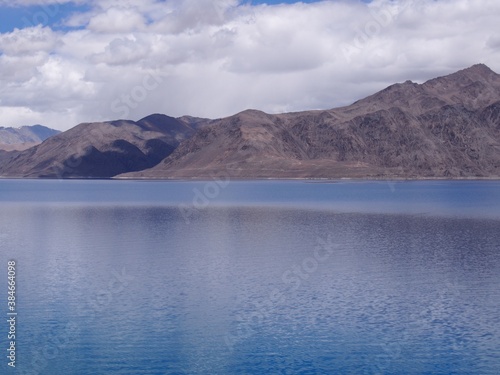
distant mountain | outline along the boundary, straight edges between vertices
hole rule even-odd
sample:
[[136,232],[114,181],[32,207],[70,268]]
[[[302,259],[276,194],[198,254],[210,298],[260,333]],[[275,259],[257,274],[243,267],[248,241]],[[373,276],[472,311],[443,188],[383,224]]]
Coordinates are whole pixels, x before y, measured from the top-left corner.
[[50,137],[60,133],[60,131],[56,130],[40,125],[34,125],[32,126],[23,126],[19,128],[6,127],[0,127],[0,146],[10,146],[26,144],[31,144],[31,145],[39,143],[45,140]]
[[152,169],[123,175],[128,178],[200,178],[221,175],[239,178],[317,178],[366,177],[373,178],[500,177],[500,76],[481,63],[445,77],[433,79],[423,84],[408,82],[393,85],[373,95],[346,107],[330,110],[271,115],[258,111],[250,110],[212,123],[181,144],[172,154]]
[[14,155],[0,156],[0,176],[39,177],[102,177],[139,178],[278,178],[432,178],[500,178],[500,76],[484,65],[479,64],[444,77],[440,77],[420,84],[409,81],[392,85],[377,93],[345,107],[328,110],[271,115],[257,110],[248,110],[226,118],[215,120],[202,119],[186,116],[176,119],[163,115],[153,115],[136,122],[123,120],[103,123],[83,124],[48,139],[40,145]]
[[163,115],[155,114],[136,122],[123,120],[99,123],[83,123],[67,131],[49,138],[41,144],[16,154],[12,157],[0,159],[0,176],[58,178],[107,178],[122,173],[150,168],[166,157],[184,140],[194,134],[202,122],[192,124]]

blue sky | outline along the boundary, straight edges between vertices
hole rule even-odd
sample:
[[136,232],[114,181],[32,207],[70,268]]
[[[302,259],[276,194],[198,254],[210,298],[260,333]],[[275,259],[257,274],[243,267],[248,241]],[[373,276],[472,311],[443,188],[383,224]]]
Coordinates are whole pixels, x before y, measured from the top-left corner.
[[[39,24],[52,27],[54,29],[67,29],[63,23],[66,18],[75,13],[86,11],[90,9],[90,5],[77,5],[70,2],[63,4],[56,4],[24,6],[0,5],[0,33],[9,32],[17,28],[23,28]],[[267,5],[287,4],[291,4],[300,2],[305,3],[315,3],[319,0],[304,0],[300,1],[290,0],[253,0],[250,4],[254,5],[269,4]],[[369,2],[369,0],[358,0],[364,2]],[[244,0],[242,3],[246,3]],[[13,5],[15,2],[11,2]]]
[[81,122],[114,120],[120,118],[136,120],[153,113],[162,113],[173,116],[191,115],[200,117],[219,118],[250,108],[272,113],[331,108],[349,104],[397,82],[409,80],[420,82],[482,62],[500,73],[500,32],[498,28],[500,1],[481,0],[393,0],[265,1],[271,6],[262,6],[263,1],[237,0],[80,0],[66,3],[62,0],[0,0],[0,126],[20,126],[38,123],[58,129],[65,130]]
[[[75,13],[85,11],[89,9],[89,5],[76,5],[73,3],[68,3],[64,4],[55,4],[28,6],[10,6],[0,5],[0,33],[9,32],[17,28],[23,28],[39,24],[46,26],[50,26],[55,29],[66,29],[62,23],[64,19]],[[286,1],[275,0],[261,1],[253,0],[252,5],[267,4],[273,5],[276,4],[284,4],[297,3],[298,1],[290,0]],[[311,3],[317,1],[311,0],[303,0],[304,3]]]
[[11,31],[15,28],[19,29],[40,24],[44,26],[50,26],[55,29],[62,28],[61,24],[63,19],[76,12],[81,12],[89,9],[89,6],[77,6],[71,3],[66,3],[66,4],[27,6],[18,6],[12,7],[4,6],[0,6],[0,32],[2,33]]

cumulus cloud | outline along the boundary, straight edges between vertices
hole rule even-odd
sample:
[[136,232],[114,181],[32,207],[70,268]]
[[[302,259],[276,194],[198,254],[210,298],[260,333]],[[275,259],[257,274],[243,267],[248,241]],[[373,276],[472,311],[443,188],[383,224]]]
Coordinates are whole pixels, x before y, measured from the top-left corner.
[[375,0],[367,4],[356,1],[325,1],[307,4],[255,5],[234,0],[97,0],[88,2],[90,9],[66,19],[67,30],[55,32],[48,27],[32,27],[0,35],[0,114],[4,125],[19,125],[36,122],[65,130],[81,121],[95,121],[125,117],[136,119],[154,112],[160,112],[175,116],[186,114],[216,118],[250,108],[273,112],[328,108],[345,105],[396,82],[407,80],[421,81],[481,62],[500,73],[500,47],[497,25],[500,14],[500,2],[491,0]]
[[124,33],[134,31],[139,31],[145,27],[145,18],[136,10],[118,7],[107,9],[104,13],[99,14],[89,20],[88,29],[91,31],[99,33]]
[[20,30],[18,29],[10,33],[0,34],[0,51],[5,54],[10,55],[18,55],[31,54],[35,52],[44,52],[48,53],[54,50],[59,42],[58,36],[48,27],[36,26],[38,27],[29,28]]

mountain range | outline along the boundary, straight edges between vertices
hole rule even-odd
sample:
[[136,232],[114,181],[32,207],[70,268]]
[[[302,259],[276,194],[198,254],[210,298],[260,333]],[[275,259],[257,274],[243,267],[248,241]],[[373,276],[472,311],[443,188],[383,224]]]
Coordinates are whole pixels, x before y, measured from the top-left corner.
[[147,117],[137,122],[126,120],[122,120],[98,123],[83,123],[67,131],[48,138],[40,144],[21,152],[13,153],[8,160],[0,158],[0,175],[5,176],[39,178],[106,178],[115,176],[122,173],[147,169],[152,167],[171,154],[182,141],[190,137],[197,131],[200,122],[195,119],[187,117],[182,119],[177,119],[162,115],[155,114]]
[[61,132],[41,125],[34,125],[32,126],[23,126],[18,128],[8,127],[0,127],[0,149],[9,151],[12,150],[22,150],[36,145],[42,142],[48,138]]
[[373,95],[341,108],[271,115],[257,110],[247,110],[229,117],[215,120],[189,117],[173,118],[157,113],[136,122],[125,120],[81,124],[65,132],[52,136],[36,146],[0,157],[0,177],[91,178],[227,178],[500,178],[500,76],[482,63],[463,70],[419,84],[409,81],[392,85]]

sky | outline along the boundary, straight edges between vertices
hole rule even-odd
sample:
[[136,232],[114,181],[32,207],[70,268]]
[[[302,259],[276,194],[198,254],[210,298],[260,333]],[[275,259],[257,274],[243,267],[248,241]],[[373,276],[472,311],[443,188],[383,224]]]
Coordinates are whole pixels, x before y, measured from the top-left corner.
[[484,63],[500,74],[500,0],[341,0],[319,1],[159,0],[0,0],[0,127],[40,124],[64,131],[80,123],[121,119],[138,120],[152,113],[162,113],[176,117],[187,115],[211,118],[225,117],[250,108],[272,113],[333,108],[349,104],[397,82],[411,80],[418,82],[457,71],[477,63]]

